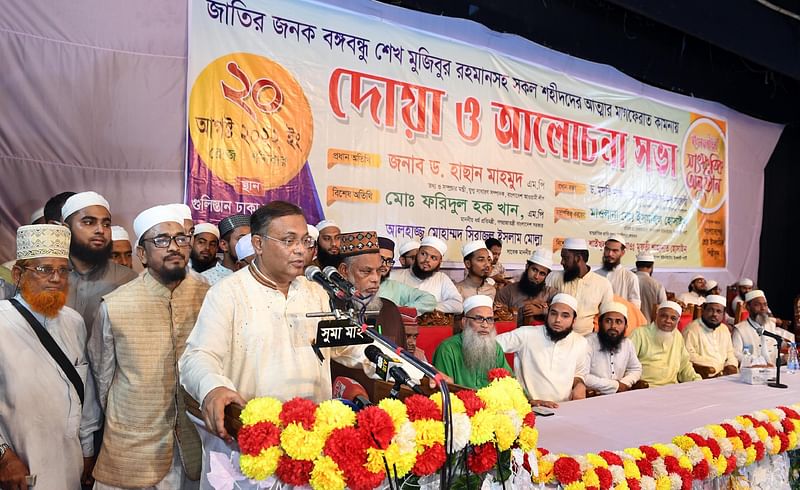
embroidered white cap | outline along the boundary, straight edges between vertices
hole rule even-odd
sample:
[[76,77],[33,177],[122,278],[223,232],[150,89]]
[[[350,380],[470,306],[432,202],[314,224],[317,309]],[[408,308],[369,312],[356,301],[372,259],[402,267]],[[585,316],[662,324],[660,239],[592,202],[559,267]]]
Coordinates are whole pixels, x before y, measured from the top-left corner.
[[737,282],[738,287],[739,286],[748,287],[753,287],[754,283],[752,279],[746,278],[744,278]]
[[493,300],[491,297],[484,295],[473,295],[464,300],[463,305],[464,313],[468,313],[473,309],[479,307],[493,307]]
[[749,302],[754,299],[757,298],[767,298],[762,290],[753,290],[745,294],[745,302]]
[[195,225],[194,231],[194,235],[196,236],[202,233],[210,233],[214,235],[218,240],[220,237],[220,232],[217,226],[213,224],[203,222],[205,223],[199,223]]
[[133,225],[136,236],[136,244],[140,243],[142,236],[151,228],[161,223],[172,222],[179,224],[183,227],[184,223],[183,217],[176,213],[175,208],[171,205],[158,205],[147,209],[138,214],[134,220]]
[[537,248],[533,253],[528,260],[528,262],[534,263],[544,267],[550,270],[553,264],[553,259],[552,252],[546,249],[542,248]]
[[316,228],[318,232],[322,232],[325,228],[332,227],[334,227],[341,230],[337,223],[335,221],[326,219],[321,221],[316,224]]
[[614,234],[607,237],[606,241],[615,241],[619,242],[625,248],[626,244],[625,238],[620,235],[616,234]]
[[478,250],[483,249],[488,250],[485,244],[485,241],[481,240],[476,240],[467,243],[463,246],[461,250],[462,254],[462,257],[466,258],[470,254]]
[[66,221],[69,216],[81,209],[92,206],[101,206],[110,212],[110,207],[108,201],[101,195],[93,191],[88,191],[75,194],[67,199],[62,206],[62,221]]
[[397,253],[401,256],[409,252],[410,251],[419,249],[420,245],[419,241],[409,241],[401,245]]
[[23,225],[18,228],[16,234],[16,259],[19,260],[41,258],[69,258],[69,250],[71,235],[70,230],[65,226],[49,224],[38,224],[36,225]]
[[129,235],[126,229],[120,226],[111,226],[112,237],[112,241],[130,241]]
[[439,251],[442,256],[444,256],[447,250],[447,246],[445,242],[437,237],[431,236],[427,236],[420,242],[420,246],[429,246],[434,248]]
[[551,301],[551,305],[556,304],[565,304],[571,308],[577,313],[578,304],[577,299],[573,296],[566,293],[560,293],[555,295]]

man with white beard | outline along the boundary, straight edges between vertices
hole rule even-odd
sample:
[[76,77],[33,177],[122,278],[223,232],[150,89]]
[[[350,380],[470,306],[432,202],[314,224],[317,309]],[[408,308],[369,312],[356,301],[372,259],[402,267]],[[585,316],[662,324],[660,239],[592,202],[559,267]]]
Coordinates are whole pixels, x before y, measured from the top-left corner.
[[584,380],[589,371],[588,352],[588,343],[584,337],[572,330],[577,316],[578,302],[572,295],[561,293],[554,296],[549,307],[544,327],[538,326],[524,326],[498,336],[497,341],[506,353],[515,353],[515,377],[522,383],[533,406],[557,407],[559,402],[586,398],[586,388]]
[[671,301],[665,301],[659,305],[655,321],[646,326],[635,329],[630,337],[642,367],[642,379],[652,386],[658,386],[683,382],[694,381],[702,379],[694,370],[687,350],[682,335],[676,331],[682,308],[678,303]]
[[749,314],[747,319],[735,325],[732,340],[735,357],[741,362],[744,356],[744,349],[748,348],[750,353],[754,356],[762,356],[769,364],[774,365],[777,357],[777,344],[774,339],[761,335],[764,330],[786,337],[792,335],[776,326],[774,321],[769,315],[769,309],[766,297],[762,290],[752,290],[745,295],[745,304]]
[[464,301],[463,331],[443,341],[436,350],[433,357],[433,363],[436,368],[453,379],[455,383],[472,389],[479,389],[489,384],[487,375],[490,370],[496,368],[504,368],[510,372],[511,370],[500,346],[496,340],[497,336],[494,324],[495,323],[492,306],[493,302],[492,298],[482,295],[474,295]]

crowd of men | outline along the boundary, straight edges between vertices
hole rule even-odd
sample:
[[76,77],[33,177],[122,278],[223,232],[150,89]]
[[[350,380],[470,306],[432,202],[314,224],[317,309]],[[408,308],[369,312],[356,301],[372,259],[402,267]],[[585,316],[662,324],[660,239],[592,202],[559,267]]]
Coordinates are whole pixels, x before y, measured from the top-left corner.
[[[344,230],[331,219],[309,225],[301,208],[282,200],[266,204],[249,216],[232,214],[216,224],[195,222],[185,204],[164,204],[145,209],[134,218],[132,235],[114,223],[110,202],[94,191],[57,194],[17,232],[16,257],[0,274],[0,488],[121,488],[162,489],[197,488],[202,472],[200,438],[186,414],[184,391],[200,403],[206,429],[228,440],[223,414],[227,405],[266,395],[285,400],[300,396],[318,402],[331,398],[331,360],[375,377],[375,366],[364,358],[364,345],[319,349],[315,344],[318,320],[305,314],[330,311],[340,301],[303,275],[308,266],[332,267],[358,290],[350,301],[362,311],[375,311],[382,334],[421,360],[429,361],[448,380],[469,388],[485,387],[489,370],[500,367],[512,370],[534,405],[554,407],[569,400],[732,374],[754,356],[774,365],[779,354],[775,342],[761,333],[782,331],[771,316],[765,294],[748,279],[741,280],[733,308],[701,275],[693,278],[687,292],[670,301],[663,286],[653,279],[654,256],[637,254],[635,272],[620,265],[627,248],[623,237],[611,235],[605,243],[601,269],[590,268],[587,240],[568,238],[560,251],[561,270],[553,270],[553,253],[537,248],[516,281],[501,264],[502,243],[494,239],[463,244],[464,279],[456,283],[441,269],[448,243],[434,236],[399,244],[372,231]],[[418,315],[451,314],[460,321],[460,330],[427,354],[416,343],[424,327],[404,323],[400,310]],[[517,327],[498,335],[495,322],[499,310],[513,313]],[[688,305],[698,305],[701,315],[679,331],[680,317]],[[742,303],[748,314],[744,321],[732,322]],[[143,271],[133,272],[134,254]],[[411,377],[423,376],[409,364]],[[513,369],[505,355],[513,354]]]

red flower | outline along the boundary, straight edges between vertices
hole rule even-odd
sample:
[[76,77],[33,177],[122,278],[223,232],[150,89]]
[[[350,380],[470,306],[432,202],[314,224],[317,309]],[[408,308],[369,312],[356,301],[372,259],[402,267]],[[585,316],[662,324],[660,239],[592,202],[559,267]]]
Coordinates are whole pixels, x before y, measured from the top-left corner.
[[742,442],[744,447],[748,447],[752,444],[752,440],[750,436],[746,431],[743,430],[738,433],[739,438],[743,441]]
[[523,456],[523,468],[530,473],[532,472],[529,459],[528,457],[528,453],[524,453]]
[[544,448],[537,448],[541,456],[542,457],[543,457],[550,453],[549,450],[548,450]]
[[737,466],[736,459],[734,455],[732,455],[727,458],[726,457],[727,462],[727,466],[725,472],[725,474],[729,474],[734,470],[735,470]]
[[523,425],[532,428],[536,427],[535,426],[535,422],[536,418],[535,413],[531,411],[524,417],[523,421]]
[[248,455],[257,456],[262,450],[279,444],[280,440],[280,429],[270,422],[263,421],[252,425],[242,427],[239,432],[237,437],[241,452]]
[[479,474],[485,473],[493,468],[497,461],[497,453],[493,443],[489,442],[477,446],[473,446],[467,457],[467,468],[474,473]]
[[632,490],[641,490],[641,486],[639,480],[632,478],[628,478],[626,479],[629,489]]
[[680,468],[680,465],[677,459],[674,456],[668,455],[664,457],[665,466],[668,472],[673,473],[677,473]]
[[417,456],[416,462],[412,470],[413,474],[419,476],[423,476],[431,474],[437,471],[445,463],[446,455],[443,444],[437,443],[426,449]]
[[787,433],[794,431],[794,425],[790,418],[787,417],[782,420],[781,423],[783,430]]
[[464,403],[466,410],[467,414],[470,418],[478,411],[485,408],[485,404],[477,395],[475,391],[469,390],[462,390],[454,394]]
[[366,460],[366,450],[368,442],[365,438],[364,433],[353,427],[346,427],[333,430],[329,436],[326,442],[323,450],[324,454],[330,457],[342,468],[354,460]]
[[636,464],[639,469],[640,473],[644,476],[648,476],[653,477],[653,472],[652,465],[649,460],[645,459],[640,459],[635,461]]
[[778,433],[771,423],[765,423],[761,425],[765,428],[770,437],[775,437]]
[[281,422],[286,426],[293,422],[299,423],[307,430],[312,430],[315,419],[316,406],[311,400],[296,397],[284,403],[280,415]]
[[609,465],[623,466],[623,462],[621,458],[616,454],[610,451],[601,451],[598,456],[602,457]]
[[785,452],[788,448],[789,444],[789,440],[787,435],[784,433],[779,433],[778,436],[779,439],[781,444],[781,447],[779,452]]
[[800,414],[794,410],[788,407],[784,406],[779,406],[777,408],[783,411],[787,416],[788,417],[794,419],[800,419]]
[[699,446],[705,446],[706,444],[706,439],[698,434],[689,432],[691,433],[689,433],[684,434],[688,437],[693,440],[694,443]]
[[496,379],[500,379],[506,377],[510,377],[511,375],[507,369],[503,368],[495,368],[488,371],[487,376],[488,381],[491,382]]
[[714,439],[713,438],[709,438],[708,440],[707,438],[707,446],[710,450],[715,458],[719,457],[721,453],[721,449],[718,442]]
[[760,461],[764,456],[765,452],[765,448],[763,442],[759,441],[754,442],[754,446],[756,453],[756,461]]
[[607,490],[613,487],[613,476],[611,472],[606,468],[601,467],[597,467],[593,469],[597,475],[600,482],[600,488],[603,490]]
[[730,424],[720,424],[720,428],[721,427],[726,430],[725,431],[725,437],[736,437],[736,429]]
[[708,477],[709,473],[709,468],[708,463],[706,459],[702,459],[693,467],[692,475],[695,479],[700,480],[704,480]]
[[441,411],[434,401],[424,396],[415,394],[405,399],[405,403],[409,420],[412,422],[424,419],[431,419],[441,421],[442,417]]
[[571,457],[561,457],[555,461],[554,467],[553,469],[554,473],[560,484],[565,485],[580,480],[582,476],[579,463]]
[[681,467],[678,473],[682,481],[682,485],[681,490],[692,490],[692,486],[693,478],[691,473],[687,470]]
[[364,433],[371,446],[380,449],[386,449],[389,445],[395,434],[395,429],[393,421],[389,414],[382,409],[376,406],[370,406],[359,411],[357,417],[359,429]]
[[353,490],[371,490],[379,486],[386,476],[385,472],[375,473],[367,470],[363,465],[366,461],[365,461],[358,465],[350,465],[342,469],[344,473],[347,484],[347,487]]
[[283,482],[291,485],[300,486],[305,485],[309,482],[311,472],[313,468],[313,462],[304,460],[295,460],[285,455],[280,457],[276,472],[277,477]]
[[638,448],[644,453],[645,457],[648,461],[652,461],[658,458],[659,454],[657,450],[650,446],[643,445]]

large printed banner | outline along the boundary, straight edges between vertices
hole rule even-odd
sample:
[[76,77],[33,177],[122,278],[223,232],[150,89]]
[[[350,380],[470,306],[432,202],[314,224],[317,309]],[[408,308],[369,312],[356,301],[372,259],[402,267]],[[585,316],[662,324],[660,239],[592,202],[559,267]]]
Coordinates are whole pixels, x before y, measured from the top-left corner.
[[[495,237],[503,241],[505,263],[523,263],[537,246],[558,250],[566,237],[583,237],[597,250],[610,233],[623,235],[628,243],[627,263],[644,250],[654,254],[661,268],[725,267],[728,187],[727,122],[579,80],[488,49],[416,30],[375,17],[322,4],[296,0],[190,1],[187,196],[196,218],[214,222],[232,213],[250,213],[266,202],[279,198],[300,204],[312,224],[324,217],[338,221],[345,231],[373,229],[399,243],[433,234],[449,242],[447,261],[460,262],[460,245],[471,240]],[[377,11],[390,7],[368,4]]]

